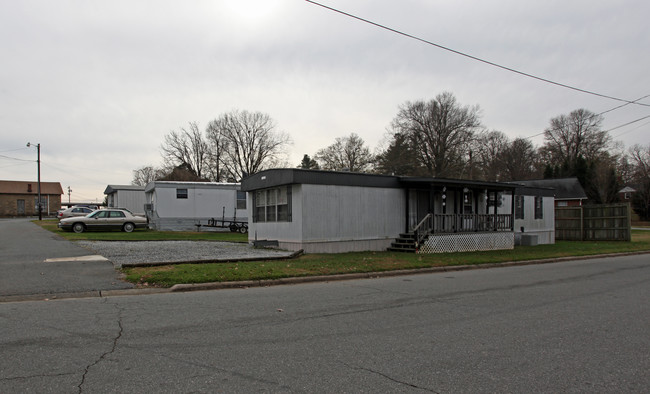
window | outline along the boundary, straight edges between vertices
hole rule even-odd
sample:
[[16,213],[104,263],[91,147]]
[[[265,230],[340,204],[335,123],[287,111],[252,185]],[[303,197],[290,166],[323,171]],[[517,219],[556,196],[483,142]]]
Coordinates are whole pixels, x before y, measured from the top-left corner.
[[[49,204],[48,203],[48,197],[50,196],[45,195],[41,195],[41,202],[40,207],[41,205],[41,210],[44,211]],[[39,207],[39,201],[38,196],[36,196],[34,197],[34,201],[35,211],[39,212],[38,211]]]
[[188,197],[188,189],[182,189],[178,188],[180,189],[176,189],[176,195],[177,199],[187,199]]
[[266,196],[267,190],[259,190],[261,191],[256,191],[255,195],[255,199],[254,222],[266,222]]
[[236,196],[237,201],[236,202],[236,209],[246,209],[246,192],[241,191],[237,191]]
[[515,219],[524,219],[524,196],[522,195],[519,195],[515,196]]
[[124,218],[125,216],[124,212],[118,211],[110,211],[110,217],[113,218]]
[[291,189],[286,186],[283,187],[256,191],[254,197],[254,216],[253,220],[256,222],[284,222],[291,221]]
[[543,198],[541,197],[535,197],[535,211],[534,216],[535,214],[535,219],[543,219]]

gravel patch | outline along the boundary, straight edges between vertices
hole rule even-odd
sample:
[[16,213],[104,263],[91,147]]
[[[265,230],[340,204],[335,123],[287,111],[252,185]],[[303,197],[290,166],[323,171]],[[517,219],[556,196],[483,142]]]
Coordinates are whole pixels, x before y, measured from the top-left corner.
[[76,241],[79,245],[109,259],[117,267],[149,263],[168,263],[246,259],[260,259],[292,256],[292,252],[283,250],[254,248],[251,244],[240,243],[205,241]]

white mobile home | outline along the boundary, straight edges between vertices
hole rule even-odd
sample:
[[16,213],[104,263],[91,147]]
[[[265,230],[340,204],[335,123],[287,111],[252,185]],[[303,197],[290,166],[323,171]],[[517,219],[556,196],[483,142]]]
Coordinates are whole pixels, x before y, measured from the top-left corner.
[[[515,194],[518,189],[523,193],[538,193],[512,184],[422,177],[404,177],[294,169],[275,169],[261,172],[242,180],[242,189],[248,193],[250,241],[275,240],[281,248],[311,252],[337,252],[392,249],[428,253],[479,250],[512,249],[515,243],[515,230],[514,211]],[[543,205],[552,219],[554,209],[544,200]],[[527,231],[534,228],[533,224],[516,222]],[[553,237],[539,239],[539,243],[554,242]],[[541,220],[529,215],[524,220]],[[535,201],[534,196],[525,200]]]
[[[534,187],[530,187],[521,185],[515,190],[514,211],[514,219],[515,241],[515,245],[555,244],[555,190],[550,188]],[[511,199],[509,196],[504,196],[505,203],[509,204]]]
[[145,193],[145,186],[125,185],[108,185],[104,192],[107,197],[107,207],[112,208],[125,208],[137,215],[144,215]]
[[185,231],[195,231],[199,229],[198,225],[205,226],[213,219],[231,221],[247,221],[246,194],[240,190],[240,184],[234,183],[191,182],[155,181],[149,183],[145,188],[145,196],[146,200],[145,211],[151,228],[158,230]]

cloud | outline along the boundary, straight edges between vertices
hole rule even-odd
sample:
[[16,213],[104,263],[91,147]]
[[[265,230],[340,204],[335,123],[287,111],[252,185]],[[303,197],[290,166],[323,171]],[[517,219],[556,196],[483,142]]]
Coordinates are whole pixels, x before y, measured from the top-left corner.
[[[552,117],[583,107],[599,113],[620,103],[554,86],[501,70],[301,1],[285,0],[100,2],[29,0],[5,3],[0,18],[0,46],[4,55],[0,77],[0,123],[3,145],[0,151],[23,148],[27,141],[42,143],[45,177],[71,187],[80,196],[102,199],[105,185],[130,183],[133,169],[160,162],[159,147],[167,133],[195,121],[202,127],[224,112],[236,109],[267,112],[293,140],[290,163],[296,166],[304,153],[312,155],[341,136],[356,132],[373,148],[381,141],[400,104],[408,100],[429,99],[446,90],[455,94],[462,105],[480,105],[486,127],[503,131],[513,138],[539,134]],[[323,3],[454,49],[545,78],[631,100],[649,94],[647,68],[650,36],[646,21],[650,5],[640,1],[559,2],[476,1],[329,1]],[[0,157],[0,179],[33,179],[36,167]],[[613,127],[650,114],[649,108],[631,105],[607,114],[603,127]],[[647,126],[635,125],[618,130],[624,143],[647,143]],[[32,158],[35,153],[26,149],[14,153],[22,159]]]

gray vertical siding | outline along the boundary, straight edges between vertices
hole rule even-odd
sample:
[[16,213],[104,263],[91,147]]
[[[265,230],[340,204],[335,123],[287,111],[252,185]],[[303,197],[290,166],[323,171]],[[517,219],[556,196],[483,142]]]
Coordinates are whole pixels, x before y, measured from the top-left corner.
[[[249,241],[271,239],[279,241],[280,246],[292,250],[303,249],[308,252],[334,252],[356,250],[385,250],[405,227],[406,195],[402,189],[369,187],[322,185],[301,184],[292,186],[292,222],[249,223]],[[248,193],[248,206],[253,210],[252,193]]]
[[346,186],[314,185],[303,185],[303,198],[302,217],[304,225],[303,232],[303,241],[337,241],[394,238],[405,228],[405,195],[402,189]]

